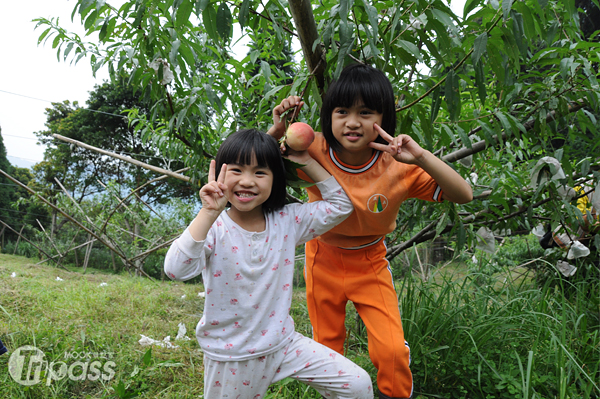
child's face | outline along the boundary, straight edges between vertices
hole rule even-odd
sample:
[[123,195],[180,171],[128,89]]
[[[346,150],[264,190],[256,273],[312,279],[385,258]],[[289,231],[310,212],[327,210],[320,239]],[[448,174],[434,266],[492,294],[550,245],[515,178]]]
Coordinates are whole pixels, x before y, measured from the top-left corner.
[[228,164],[225,179],[225,183],[228,188],[227,197],[232,207],[241,212],[259,211],[262,212],[262,204],[270,197],[273,184],[273,172],[267,167],[260,167],[254,159],[251,165]]
[[370,156],[372,151],[368,144],[373,141],[379,136],[373,127],[374,122],[381,126],[383,115],[375,110],[367,108],[361,101],[348,108],[344,107],[335,107],[332,113],[332,132],[334,137],[343,147],[347,152],[354,153],[366,153]]

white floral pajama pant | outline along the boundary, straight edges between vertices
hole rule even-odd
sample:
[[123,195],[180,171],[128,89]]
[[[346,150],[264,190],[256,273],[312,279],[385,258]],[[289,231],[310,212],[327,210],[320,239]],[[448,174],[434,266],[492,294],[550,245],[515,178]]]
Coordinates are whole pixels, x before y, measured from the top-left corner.
[[235,361],[227,362],[211,360],[204,356],[204,399],[256,399],[263,398],[270,384],[275,383],[288,377],[294,378],[307,384],[314,388],[326,398],[331,399],[369,399],[373,398],[372,382],[368,373],[348,359],[336,352],[296,332],[290,344],[282,350],[261,357],[243,361]]

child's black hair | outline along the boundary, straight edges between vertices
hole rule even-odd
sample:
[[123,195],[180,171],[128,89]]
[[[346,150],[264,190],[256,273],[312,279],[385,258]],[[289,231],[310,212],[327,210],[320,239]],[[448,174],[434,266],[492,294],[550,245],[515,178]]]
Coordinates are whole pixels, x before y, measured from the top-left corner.
[[269,213],[280,209],[285,205],[286,199],[286,181],[284,165],[277,140],[271,136],[265,133],[255,129],[244,129],[236,132],[230,135],[222,144],[217,152],[215,178],[218,178],[223,163],[228,164],[248,165],[252,164],[254,157],[260,167],[266,167],[270,169],[273,174],[273,184],[270,196],[262,205],[263,213]]
[[[332,112],[337,107],[349,108],[361,99],[365,106],[382,114],[382,129],[392,136],[395,136],[396,122],[395,100],[392,86],[385,74],[376,68],[363,64],[351,64],[343,69],[338,80],[331,83],[324,98],[321,110],[321,126],[323,135],[333,150],[338,151],[342,149],[341,144],[334,138],[332,130]],[[388,144],[383,138],[379,137],[374,141],[384,144]]]

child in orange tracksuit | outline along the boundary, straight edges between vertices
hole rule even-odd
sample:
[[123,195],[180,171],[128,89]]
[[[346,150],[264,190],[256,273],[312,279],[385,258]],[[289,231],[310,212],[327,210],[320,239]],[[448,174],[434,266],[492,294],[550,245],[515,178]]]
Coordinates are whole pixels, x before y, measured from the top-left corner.
[[[367,329],[369,354],[378,371],[377,378],[380,398],[411,398],[413,386],[410,368],[410,349],[404,338],[398,301],[386,253],[384,237],[395,229],[396,216],[403,201],[412,197],[433,201],[447,200],[458,203],[465,203],[472,200],[472,189],[460,175],[430,152],[420,147],[410,136],[403,134],[392,138],[396,128],[395,100],[392,87],[387,77],[380,71],[364,64],[354,64],[345,68],[337,81],[331,84],[324,99],[321,114],[322,133],[317,133],[308,153],[338,180],[352,201],[356,211],[343,222],[326,233],[306,243],[306,260],[305,273],[308,309],[315,340],[343,354],[345,309],[348,300],[353,302]],[[278,139],[284,134],[285,124],[280,116],[290,109],[303,104],[298,97],[290,96],[273,110],[274,124],[268,133]],[[312,187],[308,189],[309,202],[320,200],[320,193]]]

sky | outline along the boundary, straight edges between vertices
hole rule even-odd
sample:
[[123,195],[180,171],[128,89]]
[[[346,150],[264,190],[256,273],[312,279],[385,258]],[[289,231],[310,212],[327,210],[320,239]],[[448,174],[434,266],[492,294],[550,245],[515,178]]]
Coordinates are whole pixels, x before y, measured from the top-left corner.
[[[106,69],[101,69],[94,78],[88,58],[84,58],[75,65],[70,64],[70,60],[58,60],[56,50],[52,48],[52,39],[38,44],[38,38],[44,30],[42,27],[35,29],[35,18],[59,18],[61,26],[82,36],[83,30],[76,17],[75,23],[71,23],[71,14],[76,4],[76,0],[29,0],[22,2],[4,0],[0,6],[0,53],[2,57],[0,64],[0,126],[9,161],[14,165],[22,167],[29,167],[43,159],[44,147],[38,144],[34,132],[45,130],[45,109],[51,107],[51,102],[76,101],[83,107],[95,84],[100,84],[109,77]],[[453,0],[451,6],[457,15],[462,15],[462,8],[465,0]]]
[[43,159],[44,147],[37,144],[37,137],[32,133],[45,129],[45,109],[51,107],[51,102],[77,101],[83,106],[95,84],[109,78],[106,70],[100,70],[95,80],[88,59],[83,59],[76,65],[72,65],[68,62],[59,62],[51,40],[38,46],[37,40],[43,31],[42,27],[35,29],[36,24],[33,19],[41,17],[59,17],[61,25],[80,34],[83,30],[79,24],[72,24],[70,15],[76,3],[72,0],[29,0],[25,2],[3,1],[0,7],[0,52],[2,59],[0,63],[0,126],[9,161],[14,165],[28,167]]

